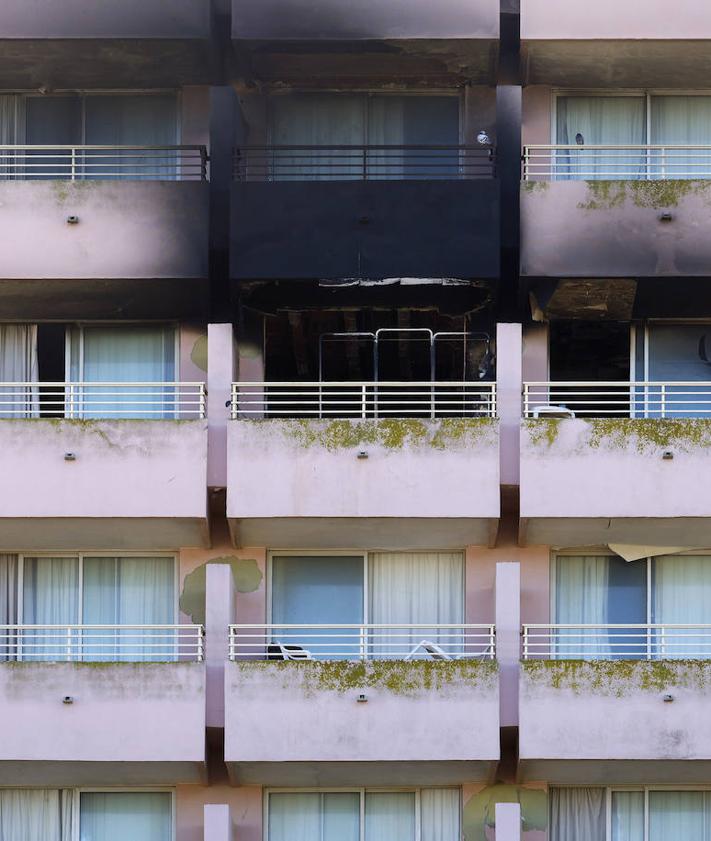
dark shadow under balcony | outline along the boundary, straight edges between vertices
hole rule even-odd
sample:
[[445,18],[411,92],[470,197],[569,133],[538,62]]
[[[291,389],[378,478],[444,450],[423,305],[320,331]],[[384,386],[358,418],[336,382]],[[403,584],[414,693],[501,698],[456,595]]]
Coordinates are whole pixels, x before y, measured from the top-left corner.
[[294,146],[240,148],[236,157],[232,199],[232,233],[231,274],[234,279],[393,278],[397,277],[430,278],[495,279],[499,272],[499,187],[495,175],[495,157],[493,149],[478,147],[428,146],[352,146],[334,147]]

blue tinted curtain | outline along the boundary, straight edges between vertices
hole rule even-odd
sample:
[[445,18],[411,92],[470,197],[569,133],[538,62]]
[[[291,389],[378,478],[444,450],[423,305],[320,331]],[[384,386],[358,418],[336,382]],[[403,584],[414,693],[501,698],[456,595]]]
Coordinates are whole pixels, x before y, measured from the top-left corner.
[[[339,624],[362,625],[364,608],[364,562],[361,556],[274,556],[271,567],[272,595],[272,623],[276,625],[287,624],[307,625],[303,630],[274,629],[272,642],[301,646],[320,659],[355,659],[361,654],[359,630],[337,629],[331,626]],[[318,624],[325,628],[315,628]]]
[[584,147],[595,145],[642,145],[646,143],[646,101],[644,97],[626,96],[562,96],[557,98],[557,143],[561,145],[580,145],[579,149],[558,151],[554,163],[556,180],[616,180],[646,177],[646,156],[642,150],[624,150],[592,152]]
[[703,791],[650,791],[649,796],[649,841],[671,841],[675,839],[686,841],[711,841],[711,793]]
[[649,387],[646,403],[640,394],[637,398],[638,406],[644,407],[646,417],[667,417],[674,418],[711,416],[711,363],[704,360],[704,354],[711,361],[711,327],[707,325],[653,325],[648,326],[648,380],[652,382],[672,383],[681,381],[690,382],[692,386],[669,386],[662,397],[661,388]]
[[80,796],[80,841],[173,841],[172,795],[168,792],[82,792]]
[[[79,621],[79,558],[45,557],[24,557],[23,564],[22,625],[76,625]],[[42,661],[76,659],[78,651],[78,633],[59,629],[55,631],[39,630],[27,630],[22,634],[26,643],[21,649],[21,658],[32,661]]]
[[365,796],[365,841],[415,841],[415,811],[416,797],[414,792],[367,792]]

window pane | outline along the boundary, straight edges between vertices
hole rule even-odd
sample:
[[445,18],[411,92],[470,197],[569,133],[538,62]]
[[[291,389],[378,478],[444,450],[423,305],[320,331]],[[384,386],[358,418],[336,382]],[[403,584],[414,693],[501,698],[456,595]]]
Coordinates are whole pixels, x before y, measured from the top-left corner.
[[612,813],[611,820],[612,832],[611,841],[644,841],[644,792],[612,792]]
[[[175,620],[175,562],[173,558],[114,558],[110,557],[88,558],[84,559],[83,580],[83,616],[85,625],[158,625],[173,624]],[[133,628],[122,631],[84,632],[84,659],[99,660],[169,660],[176,656],[175,645],[178,641],[172,631],[158,629],[146,630]]]
[[[464,620],[464,561],[462,553],[413,552],[409,553],[372,553],[369,562],[369,579],[370,621],[375,624],[388,624],[402,626],[392,631],[392,637],[383,634],[373,643],[372,652],[375,656],[408,656],[419,643],[431,643],[453,656],[463,652],[462,640],[456,629],[438,629],[436,625],[445,624],[460,625]],[[414,629],[409,627],[416,624],[432,626]],[[422,648],[418,653],[424,657],[431,656]],[[484,652],[471,651],[472,655]]]
[[[175,378],[175,330],[171,327],[128,326],[124,327],[93,327],[83,329],[83,382],[154,383],[172,382]],[[175,416],[175,394],[173,388],[156,386],[141,387],[122,386],[94,388],[88,387],[82,390],[79,414],[86,418],[99,417],[161,418]]]
[[[628,563],[619,557],[597,556],[560,556],[555,561],[555,624],[574,625],[646,624],[646,561]],[[632,629],[607,629],[584,628],[558,629],[553,652],[560,659],[630,658],[646,656],[646,636],[644,630]]]
[[[651,143],[658,145],[707,145],[711,140],[711,96],[654,96],[651,101]],[[711,174],[711,158],[706,150],[664,149],[664,159],[658,159],[653,170],[656,175],[674,179],[694,178],[707,179]]]
[[646,156],[639,150],[618,150],[606,152],[587,151],[584,147],[592,145],[640,145],[646,143],[645,109],[645,97],[566,97],[557,97],[557,143],[563,145],[580,146],[580,149],[558,151],[555,161],[556,177],[564,179],[609,180],[640,177],[646,174]]
[[637,404],[646,409],[645,417],[697,417],[711,414],[711,383],[711,371],[711,325],[652,325],[648,332],[649,381],[665,383],[682,381],[701,384],[690,387],[679,386],[667,388],[663,397],[659,388],[650,387],[643,404],[641,395]]
[[71,826],[71,793],[55,790],[1,789],[0,794],[0,841],[72,841],[66,827]]
[[551,787],[549,791],[550,815],[550,841],[606,841],[605,800],[605,789],[596,787],[586,788],[559,788]]
[[[653,622],[660,624],[702,625],[709,622],[711,614],[711,556],[661,556],[653,560]],[[702,635],[708,632],[690,628],[682,629],[658,630],[656,636],[656,651],[658,655],[667,658],[708,657],[711,652],[711,639]]]
[[649,793],[649,841],[670,841],[670,839],[683,839],[683,841],[708,841],[711,837],[711,796],[706,792],[682,791],[654,791]]
[[172,841],[172,796],[167,792],[134,793],[130,792],[110,793],[82,793],[80,801],[80,837],[81,841],[167,841]]
[[[36,97],[32,96],[25,99],[26,115],[26,125],[25,142],[29,145],[53,145],[60,146],[82,144],[81,113],[81,99],[76,96],[62,96]],[[55,179],[72,178],[72,160],[68,151],[57,148],[28,151],[25,170],[28,178]],[[80,163],[81,158],[74,160]]]
[[[23,625],[74,625],[78,623],[79,609],[79,562],[77,558],[25,558],[23,564]],[[38,629],[24,632],[20,653],[25,660],[69,660],[77,655],[77,639],[73,634],[70,638],[67,631],[50,631]]]
[[274,793],[269,795],[268,841],[358,841],[360,834],[360,821],[359,794],[354,792],[332,793],[311,792],[313,793]]
[[415,841],[415,792],[368,792],[365,799],[365,841]]
[[460,841],[461,836],[460,825],[460,789],[422,789],[420,794],[421,810],[421,841]]
[[[274,629],[272,641],[276,644],[301,646],[320,658],[351,657],[359,653],[359,629],[336,629],[328,625],[347,624],[360,625],[363,621],[363,583],[364,565],[362,557],[316,556],[282,556],[272,558],[272,624],[300,624],[311,626],[304,629]],[[326,626],[319,629],[316,625]]]

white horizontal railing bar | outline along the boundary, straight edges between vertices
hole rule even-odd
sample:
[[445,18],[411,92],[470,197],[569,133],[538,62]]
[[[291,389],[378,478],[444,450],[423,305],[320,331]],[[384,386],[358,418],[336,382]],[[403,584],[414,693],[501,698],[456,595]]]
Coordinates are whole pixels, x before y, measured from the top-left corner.
[[93,417],[100,417],[103,411],[111,416],[154,416],[162,418],[203,419],[206,414],[206,385],[199,382],[91,382],[81,381],[59,382],[0,382],[0,418],[15,417],[21,418],[47,416],[74,419],[88,413]]
[[0,180],[48,180],[54,178],[73,180],[91,179],[156,180],[207,180],[208,151],[204,145],[105,145],[83,144],[70,145],[1,144],[0,149]]
[[202,625],[173,624],[128,624],[124,625],[94,624],[47,625],[31,624],[0,625],[0,660],[76,661],[100,659],[106,662],[134,661],[138,659],[175,661],[180,660],[202,661],[204,657],[204,629]]
[[659,381],[605,381],[593,382],[571,381],[539,381],[523,383],[523,417],[534,417],[537,412],[545,415],[547,410],[559,408],[587,416],[604,416],[616,414],[633,418],[690,416],[702,417],[711,416],[711,383],[684,381],[669,382]]
[[360,415],[362,418],[415,413],[437,417],[466,415],[496,417],[496,384],[491,382],[457,381],[390,381],[346,382],[340,381],[318,382],[277,382],[238,382],[232,384],[232,418],[255,415],[294,417],[305,416],[331,417]]
[[639,659],[656,660],[668,658],[681,659],[711,659],[711,624],[650,623],[646,624],[629,623],[587,624],[556,623],[552,624],[526,624],[522,626],[522,659]]
[[229,625],[229,657],[233,660],[291,659],[290,654],[296,659],[409,659],[413,658],[456,659],[495,659],[495,625],[421,623],[417,624],[349,624],[315,625],[270,623],[260,624]]

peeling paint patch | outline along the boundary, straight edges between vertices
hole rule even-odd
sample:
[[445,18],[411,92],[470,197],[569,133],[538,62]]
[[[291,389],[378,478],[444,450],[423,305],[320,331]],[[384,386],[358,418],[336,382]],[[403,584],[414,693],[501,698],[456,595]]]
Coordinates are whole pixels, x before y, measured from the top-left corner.
[[206,334],[202,334],[194,343],[190,356],[191,360],[195,366],[203,372],[207,372],[208,360],[208,339]]
[[548,798],[546,790],[528,789],[521,786],[499,783],[487,787],[470,798],[464,806],[463,815],[463,832],[465,841],[487,841],[486,828],[495,828],[495,808],[497,803],[519,803],[521,807],[522,831],[545,831],[548,823]]
[[256,559],[246,559],[235,556],[223,556],[209,560],[198,567],[185,577],[179,603],[181,612],[191,617],[193,624],[204,624],[206,617],[205,605],[206,591],[206,566],[214,564],[225,564],[231,567],[234,584],[237,592],[248,593],[257,591],[261,585],[263,576]]

